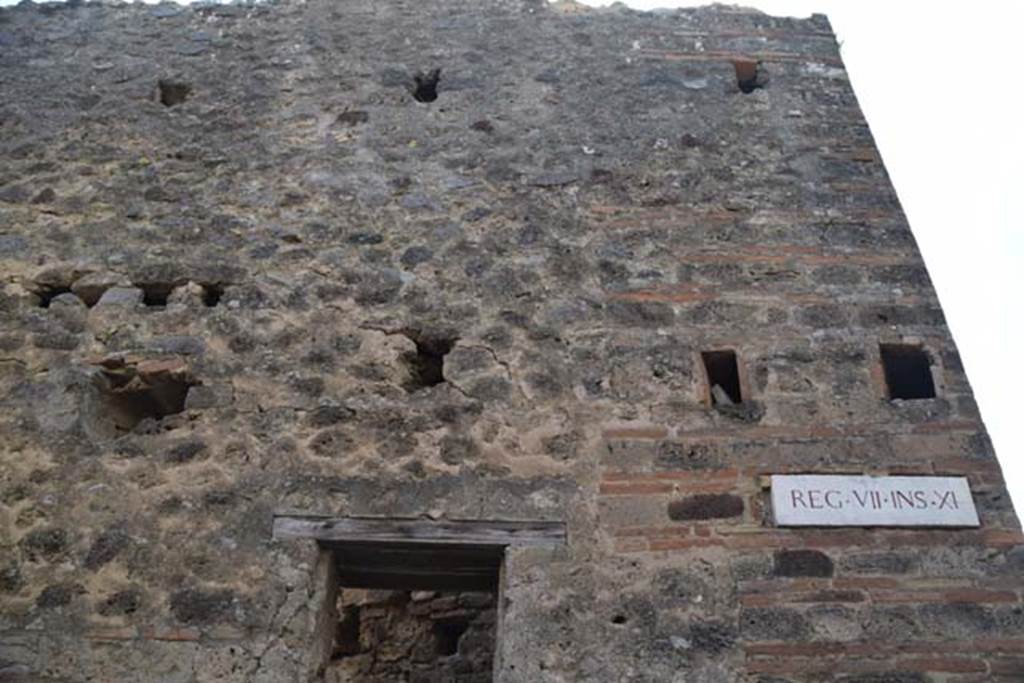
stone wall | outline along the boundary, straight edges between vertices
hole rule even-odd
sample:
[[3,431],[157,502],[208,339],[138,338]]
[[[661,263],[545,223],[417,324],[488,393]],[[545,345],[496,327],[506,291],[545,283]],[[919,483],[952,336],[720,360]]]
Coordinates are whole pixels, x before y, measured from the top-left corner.
[[[503,565],[496,657],[500,681],[1013,681],[1024,675],[1024,539],[942,312],[823,17],[795,21],[726,6],[650,14],[530,0],[291,0],[257,5],[202,6],[27,3],[0,11],[0,674],[29,680],[302,681],[321,675],[331,651],[323,624],[332,570],[313,542],[273,539],[273,513],[565,521],[569,540],[564,549],[514,548]],[[982,518],[980,529],[779,529],[772,521],[765,475],[784,473],[965,474]],[[889,401],[880,361],[880,343],[920,345],[930,358],[935,398]],[[734,350],[740,401],[715,403],[701,353]]]
[[493,595],[486,593],[438,593],[430,591],[375,591],[343,589],[339,592],[337,610],[339,615],[332,658],[325,671],[325,681],[332,683],[386,681],[416,681],[422,683],[457,681],[468,683],[485,683],[492,680],[493,655],[495,640],[495,605]]

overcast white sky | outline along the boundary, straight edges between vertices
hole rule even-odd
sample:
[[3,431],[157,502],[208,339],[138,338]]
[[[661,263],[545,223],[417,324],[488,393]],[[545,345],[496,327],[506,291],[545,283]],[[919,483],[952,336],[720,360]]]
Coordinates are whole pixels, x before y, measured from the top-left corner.
[[[827,14],[842,45],[842,55],[855,89],[921,249],[955,337],[1018,510],[1024,506],[1023,415],[1017,415],[1016,392],[1024,387],[1024,355],[1016,355],[1024,327],[1024,231],[1015,201],[1024,193],[1024,110],[1019,93],[1024,89],[1019,33],[1024,23],[1024,3],[1008,0],[897,2],[874,0],[748,0],[742,3],[775,15],[806,16],[814,12]],[[627,0],[627,5],[640,9],[707,4],[672,0]],[[603,5],[601,0],[583,0],[586,4]],[[15,0],[0,0],[0,5],[15,4]]]

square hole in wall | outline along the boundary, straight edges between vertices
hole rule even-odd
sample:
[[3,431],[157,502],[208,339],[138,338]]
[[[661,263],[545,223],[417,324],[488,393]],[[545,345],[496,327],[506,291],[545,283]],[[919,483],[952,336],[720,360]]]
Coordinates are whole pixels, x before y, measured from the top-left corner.
[[708,387],[712,405],[729,405],[742,403],[743,399],[742,395],[739,371],[735,352],[731,350],[703,351],[701,355],[708,383]]
[[931,360],[928,354],[921,346],[905,344],[880,344],[880,354],[889,398],[906,400],[935,398],[936,394],[931,368]]

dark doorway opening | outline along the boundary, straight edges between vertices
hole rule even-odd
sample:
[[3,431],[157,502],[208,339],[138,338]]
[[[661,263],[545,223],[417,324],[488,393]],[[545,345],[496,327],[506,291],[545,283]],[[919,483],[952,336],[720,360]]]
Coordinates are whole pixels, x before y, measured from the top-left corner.
[[326,579],[323,605],[316,621],[318,628],[311,641],[318,654],[316,675],[327,681],[459,681],[485,683],[493,680],[501,620],[500,580],[506,550],[510,545],[557,546],[565,544],[565,524],[546,521],[431,520],[383,518],[329,517],[310,515],[275,515],[274,539],[315,539],[322,550],[318,570]]

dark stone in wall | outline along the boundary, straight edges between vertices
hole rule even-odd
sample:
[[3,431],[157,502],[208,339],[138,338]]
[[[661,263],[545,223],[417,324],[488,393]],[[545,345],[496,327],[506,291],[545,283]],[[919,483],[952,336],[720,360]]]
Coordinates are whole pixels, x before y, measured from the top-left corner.
[[862,271],[854,267],[846,266],[824,266],[813,271],[812,276],[817,282],[827,285],[849,285],[856,284],[862,281],[863,277]]
[[125,590],[113,594],[104,600],[97,606],[96,611],[103,616],[129,615],[137,611],[141,605],[142,600],[140,592],[136,590]]
[[697,569],[670,568],[659,571],[654,577],[653,584],[657,592],[659,604],[675,607],[687,606],[692,604],[696,601],[705,602],[705,596],[710,596],[715,589],[708,581],[708,577]]
[[884,284],[896,284],[915,287],[928,287],[930,283],[927,271],[923,265],[909,265],[889,266],[873,269],[870,275],[871,279]]
[[79,584],[73,583],[65,583],[47,586],[39,595],[36,600],[36,606],[42,609],[61,607],[70,604],[74,597],[85,592],[85,588]]
[[785,608],[757,608],[741,610],[739,619],[741,635],[745,638],[753,640],[776,641],[793,641],[806,639],[811,629],[806,618],[799,612],[793,609]]
[[773,575],[781,577],[831,577],[834,572],[834,566],[832,560],[824,553],[813,550],[785,550],[774,553],[774,566]]
[[440,446],[440,456],[443,461],[450,465],[457,465],[466,462],[472,462],[475,458],[478,452],[478,447],[472,439],[464,436],[448,434],[442,438]]
[[69,535],[66,530],[59,528],[45,528],[32,531],[22,539],[21,545],[31,559],[41,558],[52,559],[62,553],[67,547],[69,543]]
[[18,591],[24,583],[24,578],[22,575],[20,567],[14,560],[10,560],[0,567],[0,592],[11,593]]
[[676,521],[697,520],[737,517],[742,515],[744,510],[744,503],[741,497],[731,494],[701,494],[688,497],[681,500],[673,501],[668,505],[668,514],[669,518]]
[[880,607],[876,606],[867,613],[863,620],[863,630],[865,637],[882,641],[900,639],[914,638],[930,631],[919,621],[918,613],[911,607]]
[[113,527],[105,531],[96,538],[83,560],[83,565],[86,569],[95,570],[114,559],[128,544],[130,539],[125,529],[121,527]]
[[657,451],[654,464],[655,468],[661,470],[689,470],[712,469],[720,467],[725,461],[724,456],[710,444],[686,444],[667,441],[660,441],[657,446]]
[[752,400],[746,400],[739,403],[733,404],[718,404],[714,405],[714,410],[723,415],[742,423],[755,423],[760,421],[764,415],[764,407],[762,403]]
[[971,603],[959,603],[922,605],[918,611],[922,622],[927,625],[936,636],[953,639],[963,639],[986,635],[999,627],[991,609],[987,606]]
[[174,592],[170,595],[169,604],[172,613],[177,620],[186,624],[208,624],[231,620],[233,610],[236,603],[236,597],[232,591],[226,590],[207,590],[192,588],[185,588]]
[[171,447],[166,453],[165,458],[169,463],[184,463],[192,460],[205,451],[207,447],[203,441],[196,439],[190,439],[177,444]]
[[643,327],[663,327],[671,325],[674,318],[674,313],[671,307],[663,303],[641,302],[615,301],[608,305],[607,310],[609,315],[615,322],[625,325],[637,325]]
[[689,638],[693,648],[698,651],[706,652],[713,655],[720,653],[733,647],[737,639],[737,634],[733,626],[719,622],[699,622],[690,624]]
[[840,565],[843,571],[860,574],[904,574],[914,571],[919,565],[919,560],[911,555],[893,552],[878,552],[876,553],[856,553],[843,556],[840,560]]
[[808,306],[801,309],[798,314],[798,320],[809,327],[817,329],[843,327],[848,326],[847,313],[843,306],[832,305],[818,305],[814,306]]

